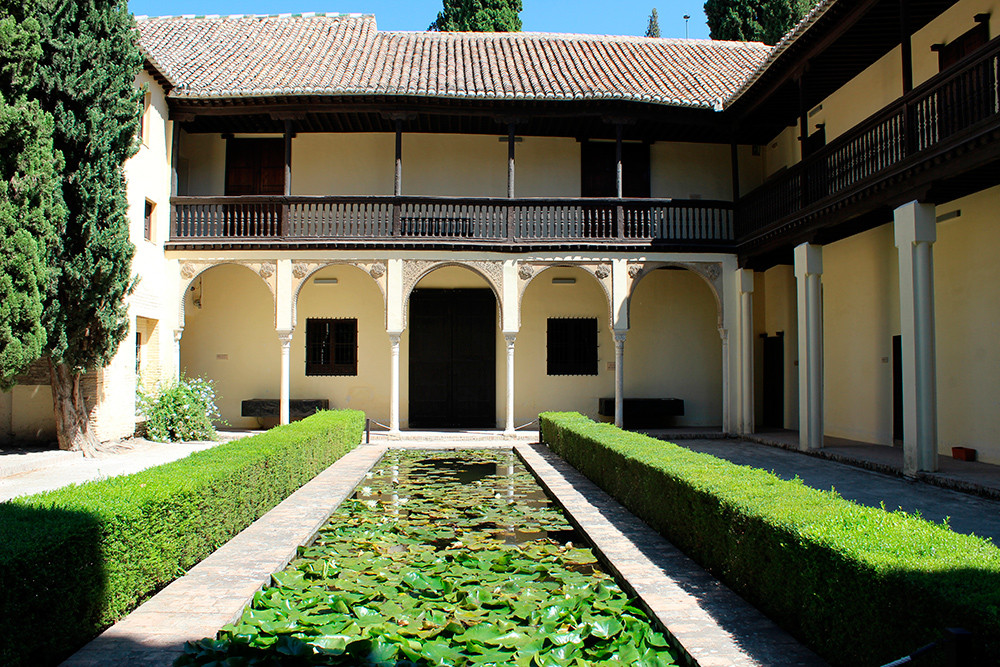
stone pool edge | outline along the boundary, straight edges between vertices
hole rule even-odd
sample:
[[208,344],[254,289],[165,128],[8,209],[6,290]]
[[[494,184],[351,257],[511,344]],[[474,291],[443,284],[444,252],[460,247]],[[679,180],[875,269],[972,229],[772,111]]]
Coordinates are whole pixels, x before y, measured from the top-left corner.
[[308,543],[388,449],[513,449],[574,525],[582,531],[599,558],[683,648],[698,667],[734,666],[817,667],[827,664],[684,555],[684,554],[543,445],[505,442],[482,443],[386,443],[359,446],[311,480],[268,513],[62,663],[71,667],[94,667],[106,665],[169,666],[182,653],[185,642],[215,636],[221,627],[238,619],[255,594],[296,556],[298,547]]
[[363,445],[354,449],[297,490],[278,505],[121,620],[86,645],[62,664],[69,667],[89,667],[124,665],[149,667],[170,666],[182,653],[186,642],[215,636],[221,627],[238,619],[256,592],[269,582],[272,574],[285,568],[296,555],[298,547],[309,543],[335,510],[353,491],[389,447],[379,445]]

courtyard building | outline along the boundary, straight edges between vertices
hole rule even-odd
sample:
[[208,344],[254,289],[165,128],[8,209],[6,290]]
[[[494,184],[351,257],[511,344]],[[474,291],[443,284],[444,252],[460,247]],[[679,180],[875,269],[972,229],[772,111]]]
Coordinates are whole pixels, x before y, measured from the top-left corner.
[[[622,423],[714,428],[737,435],[773,428],[798,431],[801,449],[820,449],[828,436],[903,448],[907,472],[930,471],[957,446],[975,449],[981,462],[999,463],[1000,299],[1000,4],[995,0],[823,0],[777,45],[693,40],[547,34],[404,33],[379,31],[372,15],[320,15],[139,18],[140,43],[145,55],[142,146],[126,167],[138,288],[130,298],[134,333],[108,368],[94,371],[86,388],[100,437],[123,437],[135,431],[134,391],[185,373],[214,380],[226,422],[242,428],[287,421],[316,405],[360,409],[389,429],[494,428],[512,432],[546,410],[574,410]],[[54,428],[44,374],[30,374],[0,400],[0,438],[49,438]]]

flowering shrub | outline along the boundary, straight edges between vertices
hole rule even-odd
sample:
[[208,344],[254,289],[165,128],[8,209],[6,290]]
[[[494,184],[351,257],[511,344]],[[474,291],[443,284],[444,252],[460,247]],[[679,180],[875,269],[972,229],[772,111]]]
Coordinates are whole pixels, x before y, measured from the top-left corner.
[[140,388],[137,393],[137,413],[146,418],[146,434],[149,439],[164,442],[216,439],[217,435],[213,426],[213,419],[218,419],[220,414],[216,405],[216,396],[212,382],[203,378],[191,378],[183,377],[179,380],[158,386],[151,394]]

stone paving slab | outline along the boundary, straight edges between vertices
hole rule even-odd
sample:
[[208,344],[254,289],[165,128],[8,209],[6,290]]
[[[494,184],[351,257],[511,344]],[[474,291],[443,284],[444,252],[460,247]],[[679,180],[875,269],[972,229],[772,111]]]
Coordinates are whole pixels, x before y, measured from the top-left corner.
[[613,572],[628,583],[643,604],[676,639],[699,667],[765,666],[770,667],[817,667],[827,664],[695,563],[571,466],[542,445],[517,444],[515,449],[591,541]]
[[360,446],[342,458],[189,571],[87,645],[62,664],[72,667],[124,666],[149,667],[169,666],[182,652],[186,642],[214,636],[222,626],[238,619],[255,592],[270,581],[270,575],[284,568],[295,557],[298,547],[311,541],[336,507],[348,496],[385,451],[384,446]]

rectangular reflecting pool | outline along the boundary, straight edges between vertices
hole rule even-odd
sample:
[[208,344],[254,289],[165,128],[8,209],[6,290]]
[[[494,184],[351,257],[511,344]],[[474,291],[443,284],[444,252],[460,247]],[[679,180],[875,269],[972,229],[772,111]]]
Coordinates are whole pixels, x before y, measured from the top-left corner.
[[313,543],[301,549],[298,557],[255,597],[238,622],[222,629],[217,637],[190,644],[175,665],[510,665],[546,667],[550,665],[679,665],[666,640],[601,567],[566,518],[510,449],[449,451],[390,450],[372,470],[357,491],[334,512]]

